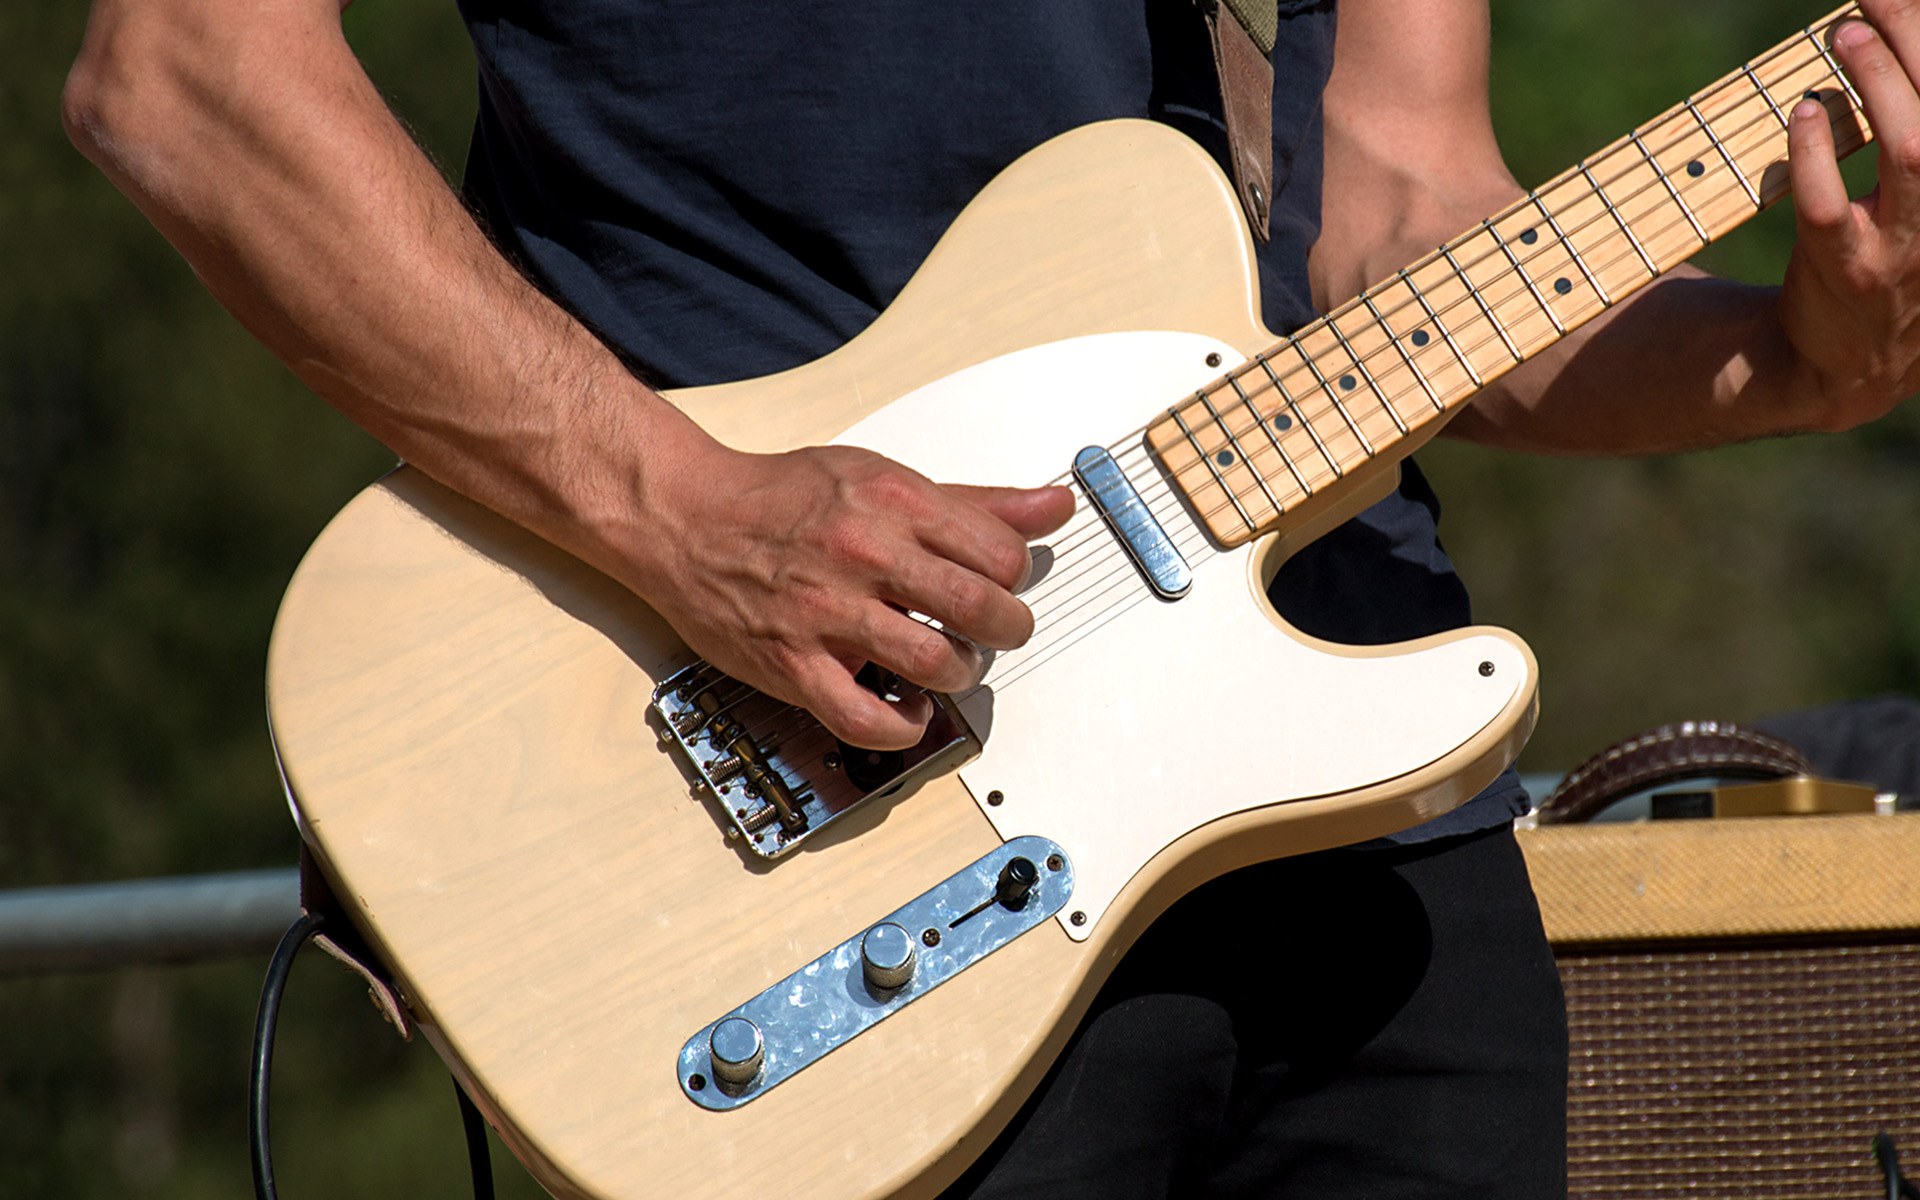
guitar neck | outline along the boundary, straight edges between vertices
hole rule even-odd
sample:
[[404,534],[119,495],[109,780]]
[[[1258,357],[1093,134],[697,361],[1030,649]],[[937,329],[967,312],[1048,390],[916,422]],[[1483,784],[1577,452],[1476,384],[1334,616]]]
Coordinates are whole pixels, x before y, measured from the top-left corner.
[[1870,140],[1860,103],[1827,46],[1834,23],[1860,14],[1850,3],[1653,119],[1459,237],[1272,347],[1172,409],[1147,429],[1147,441],[1215,542],[1233,548],[1278,525],[1283,517],[1378,459],[1393,461],[1459,410],[1481,388],[1653,281],[1787,193],[1787,114],[1805,97],[1815,98],[1832,114],[1837,148],[1844,157]]

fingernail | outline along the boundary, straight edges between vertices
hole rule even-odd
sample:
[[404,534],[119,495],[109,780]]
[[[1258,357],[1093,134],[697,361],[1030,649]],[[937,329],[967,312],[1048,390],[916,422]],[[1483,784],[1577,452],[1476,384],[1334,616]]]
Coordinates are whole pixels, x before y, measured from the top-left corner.
[[1792,117],[1797,120],[1805,121],[1815,119],[1824,114],[1825,110],[1818,102],[1803,99],[1792,109]]
[[1848,47],[1857,47],[1873,39],[1875,35],[1871,27],[1860,21],[1849,21],[1841,25],[1834,35],[1836,44]]

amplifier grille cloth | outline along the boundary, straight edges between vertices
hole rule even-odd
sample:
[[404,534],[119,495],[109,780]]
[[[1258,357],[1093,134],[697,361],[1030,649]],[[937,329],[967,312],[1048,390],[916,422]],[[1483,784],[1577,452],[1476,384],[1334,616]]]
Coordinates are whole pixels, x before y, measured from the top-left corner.
[[1567,996],[1572,1049],[1569,1107],[1570,1195],[1577,1198],[1700,1197],[1744,1196],[1836,1200],[1885,1196],[1884,1182],[1868,1151],[1873,1132],[1884,1127],[1898,1139],[1907,1173],[1920,1178],[1920,945],[1884,944],[1678,950],[1626,953],[1560,952],[1559,965]]

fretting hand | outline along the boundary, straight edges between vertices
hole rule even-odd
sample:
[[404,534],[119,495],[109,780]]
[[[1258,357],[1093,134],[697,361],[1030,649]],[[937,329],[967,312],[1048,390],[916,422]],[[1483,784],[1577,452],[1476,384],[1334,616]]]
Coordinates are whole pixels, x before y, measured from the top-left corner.
[[1845,430],[1879,417],[1920,389],[1920,89],[1920,6],[1898,0],[1863,0],[1862,7],[1879,31],[1858,20],[1844,23],[1835,33],[1833,51],[1846,70],[1881,148],[1878,187],[1860,200],[1849,200],[1838,168],[1827,110],[1812,100],[1801,100],[1790,116],[1790,167],[1799,234],[1778,301],[1779,322],[1796,357],[1801,387],[1812,399],[1810,424],[1823,430]]

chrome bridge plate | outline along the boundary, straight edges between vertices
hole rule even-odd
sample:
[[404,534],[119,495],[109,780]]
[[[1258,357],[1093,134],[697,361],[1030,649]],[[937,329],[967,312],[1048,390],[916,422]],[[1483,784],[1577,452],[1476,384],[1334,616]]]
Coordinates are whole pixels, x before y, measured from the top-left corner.
[[[677,756],[695,794],[712,799],[724,812],[729,834],[761,858],[778,858],[838,816],[866,799],[888,796],[953,769],[977,756],[982,745],[949,697],[929,692],[936,708],[923,741],[905,752],[871,752],[843,746],[810,713],[760,692],[701,662],[668,678],[655,689],[648,717],[666,748]],[[877,691],[903,686],[868,669],[861,678]]]
[[[715,1018],[686,1041],[677,1062],[680,1085],[689,1099],[707,1109],[723,1111],[744,1105],[1059,912],[1075,886],[1072,864],[1058,845],[1042,837],[1024,836],[1013,839],[908,904],[883,917],[744,1004]],[[913,973],[899,986],[888,990],[871,986],[863,962],[862,941],[870,931],[889,924],[909,932],[914,949]],[[712,1040],[716,1026],[742,1017],[757,1029],[761,1065],[743,1084],[727,1084],[716,1076]],[[1010,909],[995,900],[998,883],[1016,858],[1036,866],[1037,877],[1020,908]]]

